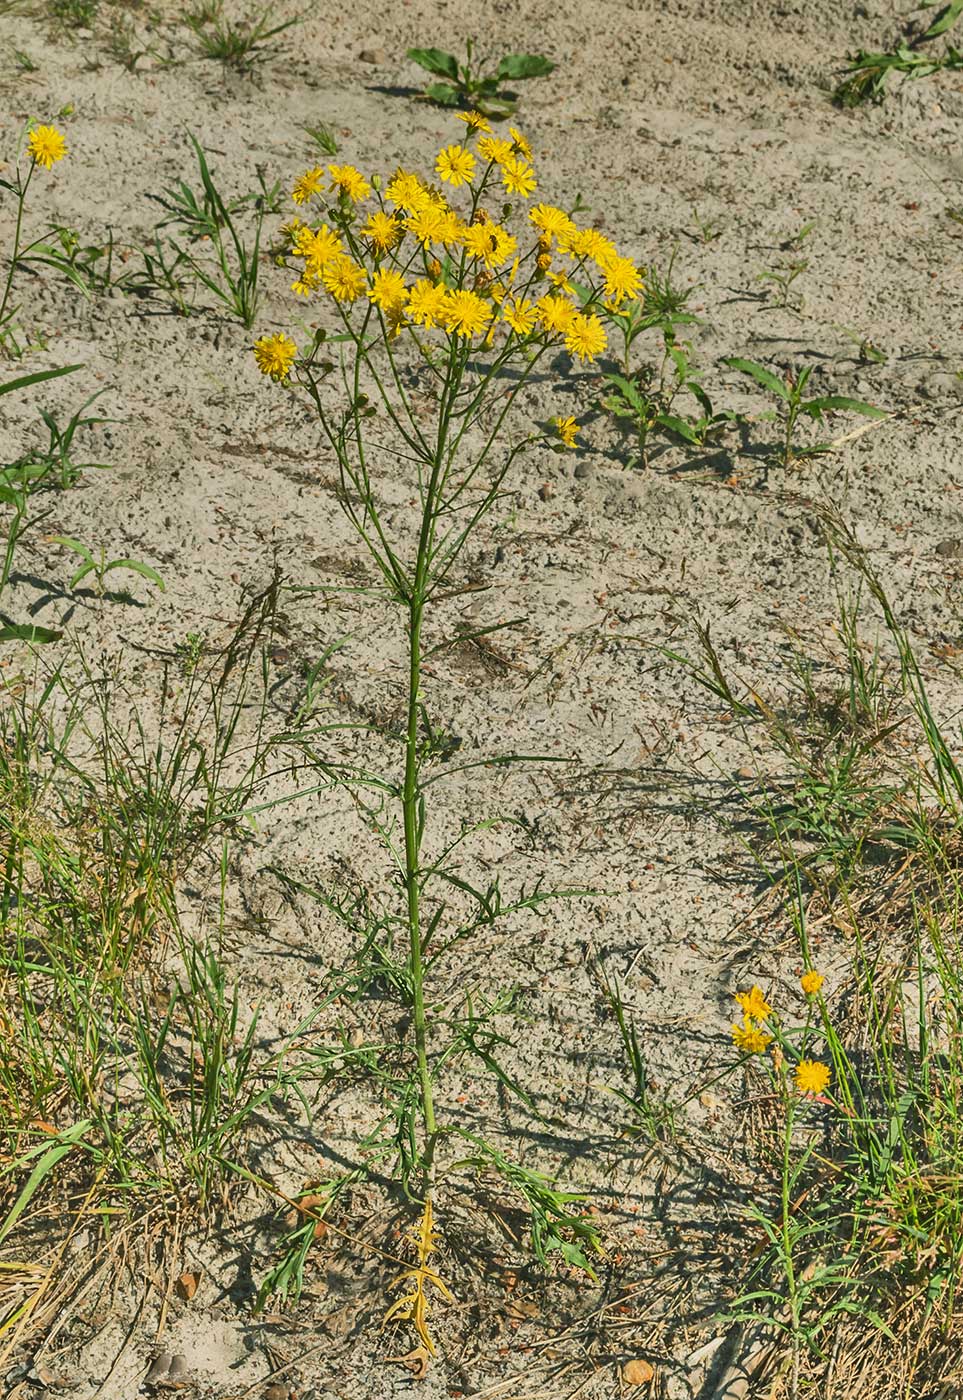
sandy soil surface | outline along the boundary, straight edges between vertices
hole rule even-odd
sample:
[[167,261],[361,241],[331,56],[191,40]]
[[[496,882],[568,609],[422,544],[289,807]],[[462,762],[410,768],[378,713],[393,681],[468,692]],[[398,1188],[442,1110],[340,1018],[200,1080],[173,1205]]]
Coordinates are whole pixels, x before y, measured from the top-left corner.
[[[739,1280],[745,1205],[757,1188],[742,1158],[738,1082],[699,1089],[728,1058],[733,988],[764,980],[791,1001],[796,971],[785,922],[753,916],[759,877],[724,822],[733,775],[754,762],[721,722],[722,708],[657,648],[693,649],[692,619],[708,624],[721,653],[749,683],[784,688],[788,635],[814,656],[836,649],[835,600],[813,502],[832,501],[854,525],[923,650],[959,639],[957,542],[963,540],[963,229],[945,211],[963,202],[963,84],[949,77],[902,88],[881,107],[843,113],[828,98],[842,55],[898,33],[896,0],[586,3],[359,2],[336,10],[322,0],[274,57],[246,76],[194,57],[172,17],[129,12],[142,41],[187,60],[169,67],[148,56],[129,72],[107,51],[114,6],[72,38],[29,16],[0,16],[0,151],[8,156],[27,117],[51,119],[66,105],[70,158],[44,179],[43,209],[96,242],[111,228],[119,249],[147,241],[162,212],[152,199],[180,178],[196,184],[188,128],[199,137],[228,193],[291,179],[314,159],[304,124],[329,123],[345,158],[367,171],[419,166],[454,134],[447,114],[411,99],[420,74],[403,56],[412,43],[458,49],[467,33],[496,50],[541,50],[559,63],[554,76],[527,86],[518,118],[534,148],[544,198],[570,202],[579,191],[594,221],[632,257],[694,285],[694,351],[717,406],[760,412],[766,404],[720,361],[744,354],[779,370],[812,365],[814,389],[868,398],[895,416],[788,476],[762,462],[777,430],[763,421],[702,453],[660,441],[647,471],[625,469],[629,447],[592,408],[597,376],[570,368],[532,385],[523,410],[536,421],[569,411],[586,419],[579,453],[533,450],[519,459],[510,504],[479,535],[463,572],[486,590],[446,603],[445,625],[524,619],[489,651],[461,646],[433,662],[429,699],[463,753],[554,752],[568,764],[455,775],[439,788],[433,841],[457,829],[464,812],[515,817],[473,844],[464,871],[514,890],[536,878],[603,891],[480,940],[441,972],[438,1000],[515,988],[516,1008],[499,1019],[504,1060],[542,1116],[498,1092],[484,1072],[446,1080],[440,1111],[590,1196],[608,1244],[596,1284],[560,1270],[546,1283],[494,1225],[485,1235],[466,1199],[449,1201],[443,1269],[458,1302],[437,1320],[443,1349],[420,1394],[616,1397],[625,1359],[649,1358],[662,1396],[714,1395],[726,1350],[686,1361],[717,1334],[742,1342],[713,1318]],[[61,498],[46,528],[152,564],[168,582],[163,595],[134,580],[134,606],[66,588],[71,560],[36,534],[25,547],[7,606],[15,618],[65,628],[118,696],[154,724],[175,648],[193,631],[217,645],[280,565],[286,584],[358,581],[365,566],[336,500],[334,464],[306,410],[258,377],[245,329],[209,310],[184,319],[163,303],[115,292],[89,301],[48,275],[21,279],[22,320],[47,342],[30,367],[82,361],[86,369],[39,396],[64,407],[103,387],[98,407],[113,418],[80,455],[113,464]],[[249,1307],[279,1234],[263,1203],[243,1205],[221,1233],[184,1243],[184,1265],[205,1271],[193,1300],[171,1299],[162,1345],[185,1354],[198,1394],[238,1397],[284,1363],[299,1395],[357,1400],[409,1393],[411,1378],[384,1358],[409,1347],[402,1334],[379,1331],[387,1273],[376,1255],[345,1242],[319,1250],[298,1308],[254,1321]],[[385,883],[386,860],[348,799],[328,793],[261,813],[233,860],[226,925],[229,971],[261,1013],[264,1039],[289,1031],[318,1001],[328,970],[344,961],[343,933],[312,903],[287,894],[271,868],[320,886]],[[305,669],[341,640],[327,667],[335,718],[397,713],[403,639],[392,621],[355,595],[283,594],[272,644],[269,721],[282,729],[299,705]],[[55,1347],[80,1396],[134,1396],[156,1345],[160,1297],[126,1282]],[[681,1115],[680,1148],[654,1150],[626,1139],[611,1088],[626,1085],[597,967],[622,984],[659,1095],[695,1096]],[[326,1099],[314,1122],[265,1144],[260,1163],[288,1192],[353,1156],[359,1135],[376,1121],[377,1100],[357,1085]],[[799,309],[777,307],[758,277],[808,223]],[[340,1226],[383,1245],[386,1201],[377,1183],[356,1190]],[[182,880],[185,920],[217,918],[216,854]],[[287,275],[266,264],[258,332],[295,326]],[[325,1034],[347,1013],[366,1038],[398,1033],[382,1004],[368,998],[320,1023]],[[34,407],[24,396],[0,421],[2,447],[15,456],[35,431]],[[413,505],[398,466],[385,462],[392,516],[403,525]],[[859,360],[861,338],[885,351],[884,364]],[[953,703],[954,676],[935,671],[936,692]],[[15,72],[12,49],[30,53],[38,70]],[[694,210],[720,234],[702,242]]]

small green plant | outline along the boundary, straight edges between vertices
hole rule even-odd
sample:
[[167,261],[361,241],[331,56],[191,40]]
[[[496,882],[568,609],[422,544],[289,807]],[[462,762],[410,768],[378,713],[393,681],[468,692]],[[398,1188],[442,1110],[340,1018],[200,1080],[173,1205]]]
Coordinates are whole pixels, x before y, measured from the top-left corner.
[[461,64],[454,55],[436,48],[412,48],[407,51],[407,57],[441,81],[430,83],[424,91],[424,98],[443,106],[472,108],[488,117],[507,117],[515,111],[518,103],[517,95],[510,91],[503,91],[504,84],[549,75],[556,65],[544,56],[518,53],[505,55],[497,63],[493,71],[479,72],[479,67],[487,67],[494,61],[485,57],[477,58],[473,41],[469,39],[466,44],[466,60]]
[[801,445],[796,442],[796,430],[802,417],[822,424],[827,414],[834,412],[856,413],[871,419],[884,419],[889,416],[886,411],[860,400],[838,395],[824,395],[806,399],[804,395],[812,372],[812,366],[807,366],[797,374],[787,373],[783,379],[759,363],[739,357],[728,357],[721,362],[728,367],[748,377],[776,399],[776,409],[764,416],[782,419],[783,437],[777,461],[788,470],[793,464],[834,450],[832,441]]
[[23,73],[31,73],[39,71],[39,66],[32,58],[29,54],[22,50],[16,49],[13,52],[14,62],[18,70]]
[[89,28],[96,18],[99,8],[99,0],[46,0],[48,13],[52,19],[69,29]]
[[723,230],[721,224],[716,220],[702,217],[694,205],[692,211],[692,217],[695,224],[695,231],[686,231],[686,236],[694,241],[708,245],[721,238]]
[[793,298],[792,292],[795,284],[809,268],[809,259],[792,257],[781,259],[774,267],[763,271],[757,275],[757,280],[768,284],[773,288],[774,304],[783,309],[791,308],[798,310],[802,305],[802,298]]
[[[860,51],[850,58],[843,81],[835,88],[834,99],[839,106],[851,108],[868,101],[882,101],[890,76],[898,72],[909,80],[926,78],[941,70],[956,71],[963,70],[963,52],[948,43],[943,53],[921,52],[921,46],[947,35],[963,16],[963,3],[959,0],[951,0],[939,10],[936,17],[926,30],[910,43],[900,43],[891,51]],[[936,0],[922,5],[921,9],[933,8]]]
[[[15,316],[20,307],[10,304],[14,275],[18,267],[50,234],[45,234],[29,243],[23,243],[23,221],[28,192],[38,167],[48,171],[66,155],[66,143],[61,133],[52,126],[37,125],[23,129],[19,142],[14,177],[0,176],[0,189],[12,195],[16,202],[15,226],[12,245],[0,300],[0,351],[19,359],[24,349],[15,332]],[[25,175],[20,165],[20,148],[26,134],[29,165]]]
[[[691,363],[691,345],[675,340],[670,331],[664,337],[664,351],[659,369],[644,365],[631,378],[617,373],[603,376],[607,390],[599,403],[618,420],[630,424],[636,435],[638,451],[627,463],[630,469],[639,463],[648,464],[649,438],[654,429],[660,429],[677,436],[692,446],[705,447],[712,434],[726,426],[736,416],[729,411],[716,411]],[[677,399],[684,392],[695,400],[701,412],[684,418],[677,409]]]
[[198,51],[204,58],[217,60],[243,71],[266,59],[272,47],[271,42],[278,35],[303,22],[299,17],[272,24],[272,8],[267,6],[260,14],[250,15],[236,22],[226,19],[221,0],[211,0],[187,15],[184,20],[197,41]]
[[116,570],[122,569],[134,572],[145,578],[164,592],[165,586],[162,578],[152,567],[142,562],[127,558],[107,559],[106,552],[102,546],[97,556],[83,543],[71,537],[57,535],[51,537],[51,542],[59,544],[81,556],[83,562],[69,580],[68,587],[72,589],[92,573],[96,580],[98,592],[103,597],[106,574]]
[[319,123],[314,126],[305,126],[304,130],[324,155],[333,157],[337,155],[339,148],[337,140],[331,127],[324,123]]

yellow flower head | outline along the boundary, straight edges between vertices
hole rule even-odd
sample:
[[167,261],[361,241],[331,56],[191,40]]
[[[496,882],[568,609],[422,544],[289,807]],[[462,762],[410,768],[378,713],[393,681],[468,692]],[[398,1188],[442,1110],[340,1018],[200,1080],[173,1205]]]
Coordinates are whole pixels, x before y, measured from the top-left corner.
[[509,132],[511,137],[513,150],[527,161],[531,162],[533,158],[531,148],[525,137],[515,127],[510,127]]
[[820,1061],[803,1060],[796,1066],[795,1077],[796,1089],[803,1094],[821,1094],[827,1087],[831,1078],[831,1072],[828,1066]]
[[529,210],[529,219],[532,223],[549,242],[554,237],[569,237],[577,232],[576,226],[569,216],[562,210],[554,206],[538,203]]
[[462,145],[453,144],[444,148],[436,158],[435,169],[440,179],[457,187],[465,183],[471,183],[475,173],[475,156]]
[[295,233],[293,251],[294,255],[304,258],[307,271],[318,276],[323,268],[343,252],[342,239],[324,224],[316,231],[303,224]]
[[593,361],[605,348],[607,342],[605,330],[599,317],[595,315],[576,314],[566,331],[565,344],[570,354],[582,361]]
[[258,368],[261,372],[277,382],[283,382],[287,377],[297,353],[297,348],[293,340],[281,332],[274,335],[259,338],[254,344],[253,351]]
[[484,136],[478,142],[478,152],[486,161],[501,165],[514,159],[515,154],[509,141],[492,136]]
[[559,245],[577,259],[588,257],[597,262],[604,262],[616,256],[617,251],[611,241],[594,228],[582,229],[575,228],[573,232],[559,236]]
[[405,228],[412,232],[423,247],[428,248],[432,242],[441,242],[448,227],[447,214],[435,203],[426,203],[408,216],[404,222]]
[[376,271],[368,295],[371,301],[390,317],[398,316],[404,308],[408,295],[403,276],[397,271],[388,269]]
[[825,979],[817,970],[809,970],[804,973],[800,979],[800,985],[802,990],[806,996],[815,996],[820,991]]
[[570,416],[565,418],[557,417],[553,420],[560,439],[567,448],[573,449],[577,447],[576,437],[579,430],[574,417]]
[[480,132],[491,133],[492,128],[487,118],[476,110],[457,113],[455,118],[467,124],[469,134]]
[[472,224],[461,227],[458,240],[472,258],[483,259],[488,268],[500,267],[514,255],[518,244],[515,238],[499,225],[485,221]]
[[411,213],[423,207],[432,198],[417,174],[399,169],[386,186],[385,196],[388,201],[404,211]]
[[531,166],[521,159],[515,158],[502,164],[502,177],[506,190],[510,193],[520,195],[527,198],[536,187],[537,183]]
[[642,277],[635,265],[628,258],[616,257],[606,262],[604,267],[605,279],[605,294],[610,301],[618,303],[624,298],[637,301],[642,285]]
[[295,181],[292,192],[292,198],[296,204],[301,205],[323,189],[324,179],[324,170],[320,167],[316,167],[306,171]]
[[734,998],[739,1005],[745,1016],[760,1020],[764,1020],[772,1014],[772,1008],[766,1000],[759,986],[754,985],[748,993],[735,993]]
[[32,130],[28,139],[28,150],[34,162],[49,170],[53,164],[63,158],[67,149],[64,136],[53,126],[40,125]]
[[348,255],[340,255],[324,267],[322,274],[322,280],[325,287],[338,303],[353,303],[365,290],[366,278],[364,269]]
[[444,322],[449,333],[469,338],[487,329],[492,313],[489,303],[472,291],[464,290],[446,292],[444,311]]
[[360,172],[354,167],[350,165],[329,165],[328,170],[331,180],[331,189],[346,197],[356,204],[366,198],[370,192],[370,185]]
[[575,306],[567,297],[555,295],[546,295],[537,302],[539,319],[543,330],[555,333],[564,333],[569,329],[578,314]]
[[520,298],[516,296],[507,297],[502,306],[502,315],[505,322],[519,335],[528,335],[535,329],[538,318],[538,310],[534,303],[529,300]]
[[732,1027],[732,1037],[737,1049],[746,1054],[763,1054],[773,1038],[766,1033],[746,1015],[742,1025],[736,1023]]
[[446,318],[447,300],[448,294],[445,288],[427,279],[420,279],[410,290],[406,310],[408,318],[414,323],[429,328],[444,324]]
[[386,253],[397,244],[404,234],[400,221],[395,216],[385,213],[382,209],[372,213],[360,233],[369,240],[372,247],[377,253]]

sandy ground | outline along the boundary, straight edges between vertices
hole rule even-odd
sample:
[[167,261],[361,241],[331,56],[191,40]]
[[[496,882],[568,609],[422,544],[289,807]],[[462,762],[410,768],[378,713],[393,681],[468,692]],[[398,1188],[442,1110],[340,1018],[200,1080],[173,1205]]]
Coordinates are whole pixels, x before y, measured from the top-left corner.
[[[45,208],[95,242],[110,224],[119,247],[145,241],[162,213],[152,198],[180,177],[196,184],[186,130],[196,132],[228,192],[291,179],[313,158],[303,124],[330,123],[346,159],[369,171],[420,165],[453,135],[451,118],[410,98],[419,73],[402,55],[411,43],[457,49],[468,32],[495,50],[539,49],[559,62],[555,74],[526,88],[519,120],[534,146],[543,196],[564,203],[580,192],[595,221],[641,264],[674,262],[677,281],[696,284],[695,354],[717,406],[759,411],[765,406],[720,360],[743,354],[780,369],[812,364],[814,389],[872,399],[895,417],[789,477],[761,465],[771,424],[704,454],[659,443],[648,471],[626,471],[627,445],[591,410],[594,375],[570,370],[532,386],[524,413],[585,415],[584,449],[567,457],[535,449],[518,462],[512,506],[479,535],[464,575],[490,589],[447,605],[446,623],[526,619],[488,656],[468,647],[437,658],[429,698],[464,753],[553,751],[571,763],[481,779],[469,771],[437,787],[436,841],[464,812],[501,812],[523,821],[480,838],[465,873],[499,872],[507,890],[538,877],[606,892],[483,939],[443,972],[439,998],[517,988],[518,1009],[501,1020],[505,1060],[551,1125],[494,1091],[483,1073],[448,1080],[440,1110],[587,1193],[598,1207],[609,1249],[596,1286],[560,1273],[549,1287],[524,1270],[514,1294],[495,1286],[495,1258],[516,1257],[501,1237],[477,1241],[464,1204],[451,1201],[444,1269],[459,1302],[438,1324],[444,1348],[421,1394],[618,1396],[624,1359],[648,1356],[664,1396],[714,1395],[715,1373],[685,1359],[723,1328],[711,1317],[738,1279],[742,1209],[755,1188],[739,1158],[739,1084],[723,1082],[684,1112],[684,1151],[651,1155],[625,1141],[608,1086],[625,1084],[593,958],[621,981],[659,1092],[680,1098],[727,1060],[732,989],[762,980],[791,1000],[795,968],[785,923],[745,922],[759,890],[751,867],[712,809],[747,756],[719,721],[722,709],[656,648],[691,649],[691,618],[707,621],[720,650],[747,680],[781,688],[789,628],[813,655],[834,642],[835,603],[811,500],[832,500],[854,524],[922,647],[959,638],[957,541],[962,539],[963,230],[945,211],[963,203],[963,83],[946,79],[903,88],[882,107],[841,113],[827,99],[842,54],[896,34],[895,0],[588,4],[358,3],[335,11],[323,0],[275,58],[247,77],[190,56],[185,30],[132,11],[136,31],[187,60],[169,68],[148,57],[131,74],[108,55],[104,39],[117,9],[104,5],[93,32],[68,39],[30,17],[0,17],[0,151],[7,157],[26,117],[52,118],[68,102],[70,158],[42,180]],[[65,406],[106,385],[99,407],[115,419],[81,455],[113,464],[61,499],[49,528],[152,563],[169,584],[163,597],[136,580],[136,607],[65,590],[71,561],[37,537],[24,551],[7,607],[15,618],[67,629],[149,716],[165,678],[163,655],[193,631],[219,643],[279,560],[288,584],[345,581],[361,560],[334,494],[334,467],[305,411],[258,377],[244,329],[212,312],[182,319],[162,304],[116,293],[87,302],[49,276],[20,280],[25,323],[49,339],[29,366],[84,361],[85,370],[40,397]],[[276,1228],[245,1211],[223,1234],[184,1247],[206,1276],[192,1302],[172,1301],[163,1346],[184,1351],[200,1394],[237,1397],[289,1359],[299,1395],[357,1400],[409,1393],[407,1374],[383,1358],[409,1346],[402,1334],[379,1333],[381,1266],[347,1245],[318,1258],[308,1294],[290,1317],[250,1320],[252,1284],[269,1264]],[[347,800],[326,795],[265,813],[235,860],[228,923],[231,971],[276,1036],[316,1004],[327,968],[343,960],[343,937],[311,904],[283,898],[269,865],[314,883],[385,882],[385,860]],[[272,669],[271,718],[282,728],[299,699],[302,671],[338,640],[329,694],[338,717],[394,711],[400,700],[401,634],[372,605],[287,594]],[[137,1317],[127,1288],[57,1347],[79,1395],[133,1396],[155,1345],[157,1297]],[[262,1165],[289,1191],[351,1152],[377,1105],[358,1088],[332,1097],[314,1124],[266,1147]],[[758,277],[809,222],[800,310],[775,307]],[[287,277],[266,264],[258,332],[295,324]],[[202,863],[181,889],[187,919],[203,920],[216,905],[216,866]],[[385,1200],[374,1186],[355,1193],[343,1227],[377,1241]],[[14,456],[32,431],[32,406],[23,397],[0,421],[0,441]],[[387,493],[400,526],[411,516],[406,483],[389,463]],[[351,1013],[365,1035],[384,1036],[383,1008],[364,1000]],[[885,364],[860,363],[855,343],[866,337],[887,353]],[[693,212],[719,226],[718,239],[699,241]],[[39,71],[16,73],[11,50],[29,52]],[[953,676],[936,674],[937,692],[953,702]]]

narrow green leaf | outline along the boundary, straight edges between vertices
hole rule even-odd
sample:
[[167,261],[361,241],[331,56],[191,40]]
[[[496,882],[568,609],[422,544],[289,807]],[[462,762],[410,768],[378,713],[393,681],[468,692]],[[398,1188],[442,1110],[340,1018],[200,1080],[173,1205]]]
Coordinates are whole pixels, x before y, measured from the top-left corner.
[[804,406],[807,410],[811,407],[816,407],[822,411],[842,411],[858,413],[870,418],[881,419],[888,417],[888,412],[865,402],[841,396],[830,395],[811,401]]
[[17,641],[38,644],[46,644],[61,639],[62,632],[38,626],[26,624],[7,624],[0,627],[0,642]]
[[74,372],[84,367],[81,363],[55,369],[37,372],[17,378],[4,384],[0,385],[0,396],[10,392]]
[[790,398],[790,393],[786,385],[772,372],[756,362],[738,357],[731,357],[723,359],[722,363],[729,367],[754,379],[758,384],[779,396],[783,401],[788,402]]
[[135,572],[156,584],[161,591],[165,591],[165,585],[161,576],[151,567],[139,561],[128,559],[118,559],[107,564],[104,572],[119,568],[125,568]]

